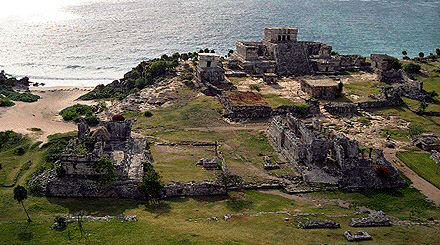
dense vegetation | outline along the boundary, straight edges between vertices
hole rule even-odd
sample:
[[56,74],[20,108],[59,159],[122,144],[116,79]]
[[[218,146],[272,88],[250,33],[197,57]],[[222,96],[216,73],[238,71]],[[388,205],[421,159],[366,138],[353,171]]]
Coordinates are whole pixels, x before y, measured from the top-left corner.
[[74,105],[61,110],[59,114],[62,116],[63,120],[68,121],[80,122],[78,121],[83,120],[90,126],[95,126],[100,122],[99,118],[94,114],[97,113],[102,112],[106,107],[104,102],[102,102],[92,106],[87,105],[77,104]]
[[38,100],[41,96],[31,94],[29,93],[20,93],[13,90],[13,86],[19,83],[25,85],[25,86],[29,86],[29,79],[26,77],[19,80],[18,81],[15,77],[7,76],[3,70],[0,73],[0,107],[3,106],[12,106],[15,104],[10,100],[17,101],[30,102],[34,102]]
[[115,98],[121,100],[128,96],[128,95],[140,90],[149,85],[154,84],[162,80],[171,73],[178,64],[179,59],[186,60],[194,57],[194,55],[174,53],[172,56],[162,55],[162,57],[147,61],[143,61],[129,72],[124,75],[124,78],[115,81],[105,86],[103,85],[99,85],[93,90],[78,99],[89,100],[111,98]]

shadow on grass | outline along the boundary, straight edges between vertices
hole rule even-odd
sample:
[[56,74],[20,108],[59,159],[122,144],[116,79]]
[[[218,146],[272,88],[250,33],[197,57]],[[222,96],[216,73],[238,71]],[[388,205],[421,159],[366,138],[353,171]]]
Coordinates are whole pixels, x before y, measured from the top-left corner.
[[29,231],[29,227],[30,223],[26,223],[25,228],[25,230],[24,231],[17,234],[17,239],[21,241],[25,241],[27,242],[32,240],[33,238],[33,232]]
[[127,210],[136,208],[140,205],[145,204],[145,200],[128,199],[106,198],[62,198],[48,197],[47,200],[52,204],[59,205],[68,209],[69,213],[73,214],[81,211],[85,211],[86,215],[100,216],[101,215],[108,215],[115,216],[123,214]]
[[151,213],[153,213],[157,215],[156,217],[166,214],[170,213],[171,209],[171,208],[170,204],[163,202],[158,201],[160,202],[156,203],[151,203],[145,204],[145,210]]
[[384,189],[380,190],[365,190],[360,192],[360,194],[364,195],[364,196],[369,198],[373,198],[379,195],[383,195],[395,197],[403,197],[404,195],[400,189]]

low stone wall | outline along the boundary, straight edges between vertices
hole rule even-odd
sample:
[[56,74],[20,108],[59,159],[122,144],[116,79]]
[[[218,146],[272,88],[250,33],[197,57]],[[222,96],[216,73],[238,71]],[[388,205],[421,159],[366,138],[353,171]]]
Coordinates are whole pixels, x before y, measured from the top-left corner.
[[350,231],[352,230],[348,230],[344,232],[344,236],[346,237],[348,241],[352,242],[355,241],[372,240],[372,238],[366,231],[360,230],[356,233],[354,234]]
[[386,100],[372,100],[374,101],[370,101],[358,102],[357,105],[360,109],[380,108],[390,106],[392,106],[392,102],[391,104],[390,101]]
[[390,226],[391,224],[389,219],[384,212],[380,211],[378,211],[378,212],[370,214],[368,217],[364,218],[352,218],[352,223],[351,221],[350,226],[355,227],[365,227],[384,226]]
[[325,110],[331,114],[340,115],[353,115],[358,113],[357,106],[356,104],[352,103],[333,102],[329,102],[324,105]]
[[187,183],[182,183],[178,182],[170,184],[165,185],[162,193],[162,197],[167,198],[165,197],[182,196],[198,196],[217,195],[226,194],[225,187],[221,186],[214,182],[205,181],[198,183],[193,182]]

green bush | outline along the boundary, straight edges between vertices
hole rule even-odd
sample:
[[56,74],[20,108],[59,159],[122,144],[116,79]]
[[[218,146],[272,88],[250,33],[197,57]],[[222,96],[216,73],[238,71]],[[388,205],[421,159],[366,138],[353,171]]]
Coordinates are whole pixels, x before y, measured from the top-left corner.
[[1,97],[0,95],[0,107],[9,107],[15,105],[15,103],[10,100],[10,99],[6,97]]
[[59,114],[63,117],[63,120],[68,121],[72,121],[79,122],[80,120],[84,120],[88,125],[92,126],[96,126],[99,122],[100,121],[98,117],[94,114],[95,112],[102,109],[102,106],[92,106],[77,104],[72,106],[71,106],[61,110]]
[[16,133],[10,130],[8,130],[6,131],[0,132],[0,149],[13,146],[17,144],[23,139],[24,139],[24,136],[18,133]]
[[3,86],[0,89],[0,94],[2,94],[8,98],[14,101],[30,102],[34,102],[41,98],[39,97],[41,96],[31,94],[29,93],[23,93],[15,92],[12,88]]
[[152,117],[153,115],[154,114],[150,111],[145,111],[143,115],[146,117]]
[[114,172],[115,168],[113,164],[111,159],[107,158],[100,158],[97,163],[95,167],[95,171],[97,171],[100,175],[98,179],[98,182],[102,184],[106,184],[117,181],[117,179]]
[[251,90],[261,91],[259,90],[261,90],[261,86],[256,84],[253,84],[249,86]]
[[23,149],[25,148],[20,147],[18,148],[16,148],[13,152],[14,155],[21,156],[25,154],[27,152]]
[[419,135],[425,132],[426,131],[423,127],[423,126],[418,124],[414,124],[409,127],[408,132],[410,136],[414,136]]
[[411,63],[407,64],[406,63],[403,67],[403,70],[410,74],[416,74],[420,73],[421,66],[417,64]]

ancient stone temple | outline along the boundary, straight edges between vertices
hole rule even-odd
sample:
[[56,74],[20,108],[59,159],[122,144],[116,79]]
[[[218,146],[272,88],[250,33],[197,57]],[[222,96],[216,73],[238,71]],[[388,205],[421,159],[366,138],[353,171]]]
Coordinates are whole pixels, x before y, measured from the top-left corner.
[[323,183],[337,185],[339,188],[351,191],[369,188],[379,189],[384,188],[393,188],[405,186],[405,182],[398,172],[384,157],[381,150],[376,149],[376,156],[372,158],[370,150],[368,157],[364,156],[364,151],[359,151],[359,146],[357,141],[348,139],[344,134],[331,135],[328,130],[324,129],[315,121],[308,127],[305,123],[289,114],[285,117],[278,116],[271,119],[271,124],[267,131],[268,137],[276,146],[287,160],[293,163],[301,172],[304,181],[314,183]]
[[236,53],[231,55],[228,65],[229,68],[242,70],[249,74],[255,74],[274,73],[282,75],[289,74],[303,75],[307,74],[324,73],[333,73],[342,69],[358,69],[365,64],[365,58],[358,55],[344,56],[345,55],[331,56],[332,47],[319,42],[299,41],[297,39],[298,30],[294,28],[267,27],[264,31],[264,38],[259,42],[237,42],[236,47]]
[[[70,142],[60,158],[55,164],[56,168],[44,172],[32,180],[40,185],[42,194],[49,196],[90,197],[110,197],[141,198],[142,196],[137,190],[137,184],[142,181],[143,171],[143,162],[153,162],[151,153],[148,149],[149,143],[146,138],[140,137],[137,138],[131,137],[131,120],[125,120],[123,121],[115,121],[101,122],[95,129],[91,130],[87,124],[81,122],[78,126],[78,139]],[[104,184],[98,181],[101,173],[98,172],[96,166],[100,158],[105,158],[110,159],[115,168],[114,174],[118,181]]]
[[198,53],[199,60],[199,64],[196,69],[196,76],[197,80],[203,84],[209,83],[215,86],[225,83],[224,71],[218,55],[214,53]]

